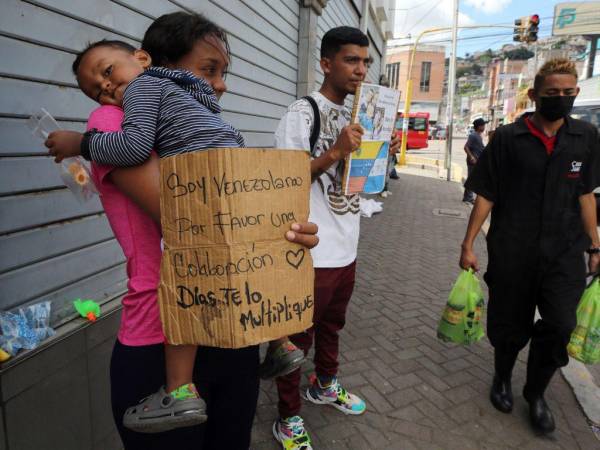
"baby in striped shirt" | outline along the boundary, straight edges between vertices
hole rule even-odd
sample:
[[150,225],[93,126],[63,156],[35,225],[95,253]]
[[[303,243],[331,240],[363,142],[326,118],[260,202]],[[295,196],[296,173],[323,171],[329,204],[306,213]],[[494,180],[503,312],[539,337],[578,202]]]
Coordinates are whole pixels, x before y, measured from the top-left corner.
[[[90,45],[77,56],[73,66],[81,90],[89,97],[101,104],[123,107],[124,113],[121,132],[104,133],[93,130],[84,134],[63,130],[52,133],[45,143],[57,162],[67,157],[81,155],[86,159],[113,166],[132,166],[144,163],[154,149],[160,157],[217,147],[244,147],[244,140],[240,133],[221,118],[218,98],[227,89],[223,80],[229,61],[229,51],[223,31],[207,20],[211,26],[205,34],[197,37],[197,42],[190,54],[177,58],[178,66],[188,67],[193,71],[153,66],[149,53],[132,47],[122,41],[100,41]],[[140,432],[159,432],[200,423],[206,420],[206,405],[198,393],[192,379],[196,346],[173,346],[165,344],[167,386],[138,405],[127,410],[123,422],[126,427]],[[261,365],[261,377],[270,378],[289,373],[299,367],[305,356],[286,336],[270,343],[265,361]],[[214,54],[213,67],[206,72],[193,63],[194,53],[202,42],[204,55]],[[160,214],[156,206],[140,205],[160,224]]]

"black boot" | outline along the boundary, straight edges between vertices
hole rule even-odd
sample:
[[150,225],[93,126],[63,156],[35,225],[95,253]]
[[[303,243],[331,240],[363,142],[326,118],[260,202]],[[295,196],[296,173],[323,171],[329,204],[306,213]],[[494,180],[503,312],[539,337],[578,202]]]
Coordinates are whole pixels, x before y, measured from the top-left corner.
[[523,394],[525,399],[529,404],[530,420],[534,429],[544,434],[552,433],[555,429],[555,424],[553,415],[543,396],[544,395],[528,393],[524,388]]
[[502,353],[496,350],[494,355],[495,359],[495,373],[490,393],[490,401],[496,409],[504,413],[510,413],[513,408],[513,400],[511,384],[511,380],[512,372],[518,353]]
[[527,370],[527,380],[523,392],[524,399],[529,403],[530,420],[533,427],[536,431],[546,434],[555,431],[555,422],[551,411],[544,398],[544,393],[557,368],[553,366],[542,366],[530,351]]
[[510,413],[513,408],[513,399],[511,385],[511,380],[501,379],[497,374],[494,376],[490,396],[491,402],[496,409],[504,413]]

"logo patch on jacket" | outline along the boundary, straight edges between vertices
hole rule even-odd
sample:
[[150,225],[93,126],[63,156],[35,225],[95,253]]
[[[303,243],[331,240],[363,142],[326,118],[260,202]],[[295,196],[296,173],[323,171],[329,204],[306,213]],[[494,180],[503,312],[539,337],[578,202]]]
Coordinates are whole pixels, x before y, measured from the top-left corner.
[[570,170],[567,175],[568,178],[579,178],[582,165],[582,161],[572,161],[571,164]]

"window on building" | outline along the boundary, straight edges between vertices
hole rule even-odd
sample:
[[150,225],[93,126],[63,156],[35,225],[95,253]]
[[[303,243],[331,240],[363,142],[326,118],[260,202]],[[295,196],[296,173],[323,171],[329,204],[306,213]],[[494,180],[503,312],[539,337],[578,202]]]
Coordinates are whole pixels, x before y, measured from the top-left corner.
[[390,87],[394,89],[398,89],[400,80],[399,81],[400,62],[389,64],[386,67],[386,71],[387,77],[390,83]]
[[420,92],[429,92],[430,87],[431,73],[431,67],[432,63],[427,61],[422,63],[421,67],[420,88]]

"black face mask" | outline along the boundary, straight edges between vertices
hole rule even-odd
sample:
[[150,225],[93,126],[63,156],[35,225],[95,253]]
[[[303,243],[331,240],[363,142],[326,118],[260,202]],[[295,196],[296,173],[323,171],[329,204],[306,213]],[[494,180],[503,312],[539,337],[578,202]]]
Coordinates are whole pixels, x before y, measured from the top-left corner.
[[553,96],[543,97],[541,95],[538,99],[538,107],[537,111],[547,120],[553,122],[565,117],[570,114],[576,96]]

